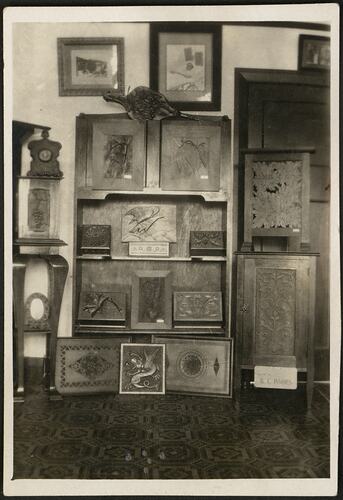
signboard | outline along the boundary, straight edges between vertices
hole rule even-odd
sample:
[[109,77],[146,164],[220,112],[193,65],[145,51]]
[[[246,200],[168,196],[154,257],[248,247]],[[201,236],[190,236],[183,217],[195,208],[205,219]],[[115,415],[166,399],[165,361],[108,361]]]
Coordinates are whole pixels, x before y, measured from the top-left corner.
[[149,242],[129,242],[129,256],[138,256],[161,257],[169,257],[169,242],[161,242],[157,243]]
[[294,367],[284,367],[262,366],[255,366],[254,373],[254,383],[255,387],[260,388],[285,389],[297,389],[297,369]]

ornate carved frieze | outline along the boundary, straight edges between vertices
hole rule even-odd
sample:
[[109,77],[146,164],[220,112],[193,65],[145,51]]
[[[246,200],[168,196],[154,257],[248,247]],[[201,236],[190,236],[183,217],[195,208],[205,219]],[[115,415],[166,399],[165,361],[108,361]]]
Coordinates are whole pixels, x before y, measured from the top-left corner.
[[174,320],[178,322],[189,322],[194,321],[209,322],[213,322],[217,323],[222,321],[222,296],[221,292],[174,292]]
[[30,231],[41,233],[45,232],[49,230],[50,222],[50,193],[48,189],[38,188],[34,188],[29,190],[28,201],[28,227]]

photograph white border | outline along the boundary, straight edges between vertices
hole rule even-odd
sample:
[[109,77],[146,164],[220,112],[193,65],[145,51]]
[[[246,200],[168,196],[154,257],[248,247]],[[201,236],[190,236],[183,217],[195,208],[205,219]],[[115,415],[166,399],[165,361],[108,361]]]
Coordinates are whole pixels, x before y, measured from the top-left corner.
[[[5,62],[4,85],[4,166],[4,201],[5,205],[4,230],[4,272],[5,276],[4,305],[5,334],[4,339],[4,468],[3,491],[7,496],[108,495],[193,495],[212,496],[216,495],[237,496],[246,495],[259,496],[263,495],[288,496],[334,496],[337,491],[338,429],[340,345],[340,277],[339,216],[339,19],[339,4],[311,4],[232,6],[198,6],[162,7],[156,6],[136,7],[31,7],[7,7],[4,12],[4,58]],[[273,479],[201,480],[200,485],[191,480],[12,480],[13,468],[13,437],[12,326],[12,171],[11,130],[13,102],[12,89],[13,74],[12,69],[12,27],[15,22],[51,22],[55,23],[76,22],[146,22],[164,21],[263,21],[327,23],[331,25],[331,162],[330,253],[330,329],[331,333],[330,356],[330,417],[331,473],[328,479]]]

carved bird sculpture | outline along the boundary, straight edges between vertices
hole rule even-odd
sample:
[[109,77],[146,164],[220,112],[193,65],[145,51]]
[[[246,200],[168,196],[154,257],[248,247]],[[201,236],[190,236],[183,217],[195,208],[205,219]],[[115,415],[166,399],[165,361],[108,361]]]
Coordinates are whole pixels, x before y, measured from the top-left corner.
[[112,102],[121,104],[124,107],[130,118],[142,122],[149,120],[161,120],[168,117],[183,117],[195,120],[200,120],[196,116],[183,113],[171,106],[163,94],[144,86],[139,86],[135,88],[125,96],[116,94],[110,90],[103,95],[103,99],[107,102]]

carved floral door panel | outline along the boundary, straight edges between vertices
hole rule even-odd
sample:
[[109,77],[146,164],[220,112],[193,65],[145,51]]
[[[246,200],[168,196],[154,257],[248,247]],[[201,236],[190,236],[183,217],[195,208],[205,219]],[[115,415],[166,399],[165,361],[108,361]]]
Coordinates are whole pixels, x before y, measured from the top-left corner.
[[240,305],[242,345],[242,366],[251,367],[258,363],[258,359],[268,359],[270,363],[281,366],[291,358],[295,356],[297,369],[306,369],[309,304],[309,276],[310,262],[308,257],[260,256],[253,256],[239,256],[238,261],[243,278],[240,295],[242,303]]

